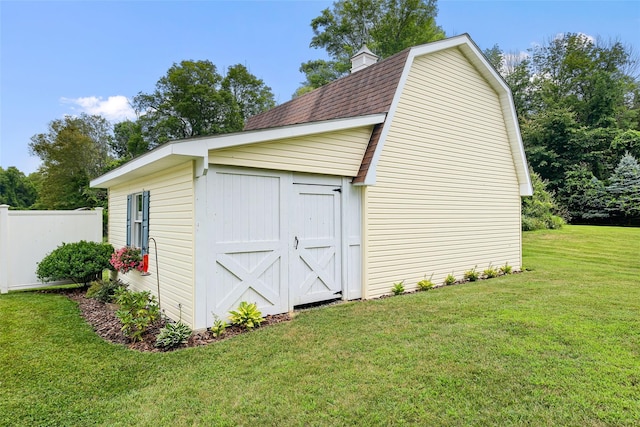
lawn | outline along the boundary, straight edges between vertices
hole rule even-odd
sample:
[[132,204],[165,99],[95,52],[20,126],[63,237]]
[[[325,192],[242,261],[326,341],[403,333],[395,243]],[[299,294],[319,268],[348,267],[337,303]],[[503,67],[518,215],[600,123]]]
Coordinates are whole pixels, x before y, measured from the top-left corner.
[[173,425],[536,425],[591,426],[640,424],[640,228],[567,226],[563,230],[524,233],[526,273],[380,300],[344,304],[301,312],[293,321],[259,330],[212,345],[166,353],[138,353],[100,340],[82,319],[74,303],[59,295],[28,292],[0,295],[0,425]]

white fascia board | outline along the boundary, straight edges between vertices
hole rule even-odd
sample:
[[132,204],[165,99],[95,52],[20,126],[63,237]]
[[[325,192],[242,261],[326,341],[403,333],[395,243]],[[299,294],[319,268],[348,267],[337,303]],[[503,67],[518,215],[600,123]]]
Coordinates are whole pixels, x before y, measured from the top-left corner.
[[208,150],[213,150],[227,148],[282,139],[298,137],[322,133],[339,131],[349,129],[373,125],[381,123],[385,120],[386,113],[330,120],[263,129],[213,137],[205,139]]
[[165,160],[172,156],[181,156],[184,158],[191,158],[206,157],[208,154],[207,150],[199,140],[190,140],[181,142],[170,142],[142,155],[107,173],[90,181],[90,187],[97,188],[108,188],[111,183],[115,183],[119,181],[126,175],[163,160]]
[[500,96],[500,100],[503,111],[503,116],[505,117],[507,134],[510,144],[513,161],[519,184],[521,196],[529,196],[533,195],[533,189],[527,161],[524,147],[521,135],[514,103],[510,91]]

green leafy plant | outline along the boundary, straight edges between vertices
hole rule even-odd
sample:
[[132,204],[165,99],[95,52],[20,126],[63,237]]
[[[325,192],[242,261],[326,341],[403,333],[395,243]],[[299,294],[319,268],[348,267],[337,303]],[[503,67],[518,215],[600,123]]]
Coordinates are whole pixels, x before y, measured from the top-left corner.
[[42,259],[38,264],[36,272],[37,277],[44,282],[64,280],[70,280],[76,283],[82,283],[86,284],[101,277],[103,270],[110,268],[109,259],[114,250],[112,245],[104,243],[81,241],[74,243],[64,243]]
[[165,325],[165,327],[161,328],[156,339],[156,347],[167,349],[175,348],[182,344],[186,343],[192,333],[192,331],[189,326],[181,322],[169,323]]
[[405,289],[403,283],[404,283],[404,279],[403,281],[396,283],[395,282],[392,288],[393,289],[391,289],[394,295],[399,295],[403,293],[404,293]]
[[91,285],[87,291],[86,296],[88,298],[92,298],[105,303],[113,302],[115,298],[115,293],[118,288],[126,288],[128,285],[118,279],[115,280],[99,280],[91,282]]
[[250,329],[260,325],[260,324],[264,319],[262,318],[262,314],[258,309],[256,303],[249,303],[243,300],[236,311],[230,311],[230,315],[229,318],[233,324],[241,326]]
[[444,284],[448,286],[455,284],[456,280],[455,276],[452,273],[447,275],[444,281]]
[[211,332],[214,337],[221,337],[225,332],[227,324],[221,319],[216,315],[214,313],[214,322],[210,329]]
[[116,311],[115,316],[123,323],[122,330],[125,335],[135,341],[141,340],[142,336],[151,325],[159,318],[160,312],[155,296],[152,296],[149,291],[136,292],[130,291],[124,288],[118,288],[115,293],[115,301],[120,305],[120,309]]
[[508,263],[505,263],[505,265],[501,267],[500,268],[499,270],[501,274],[507,275],[512,273],[512,266],[508,265]]
[[101,280],[95,280],[90,283],[86,293],[86,297],[89,298],[95,298],[96,293],[103,287],[103,281]]
[[425,291],[433,288],[435,285],[432,281],[433,273],[428,280],[427,278],[426,280],[426,273],[424,277],[424,278],[417,283],[418,289],[421,291]]
[[464,279],[469,281],[474,282],[478,280],[479,278],[479,274],[476,270],[477,266],[476,266],[472,269],[464,272]]
[[487,269],[486,268],[483,272],[483,277],[486,278],[494,278],[498,276],[499,274],[499,270],[494,267],[490,266],[492,265],[490,264]]

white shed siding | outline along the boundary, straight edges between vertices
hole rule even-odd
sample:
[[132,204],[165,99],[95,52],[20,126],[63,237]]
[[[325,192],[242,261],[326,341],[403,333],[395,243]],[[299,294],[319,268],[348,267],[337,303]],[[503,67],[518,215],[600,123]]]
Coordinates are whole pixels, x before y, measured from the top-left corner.
[[371,125],[365,127],[347,130],[279,140],[263,143],[247,145],[232,148],[209,151],[209,162],[215,164],[310,173],[314,173],[352,177],[357,175],[360,165],[372,131]]
[[[145,190],[150,190],[149,236],[156,240],[160,283],[161,308],[172,318],[177,320],[180,316],[179,303],[181,307],[181,317],[184,322],[192,325],[194,321],[194,295],[193,291],[194,271],[193,257],[194,219],[193,162],[189,161],[181,165],[110,188],[109,193],[109,240],[117,250],[126,244],[126,209],[127,195]],[[121,276],[123,281],[130,283],[130,288],[138,290],[148,290],[157,295],[156,256],[155,247],[152,241],[149,250],[149,268],[150,276],[142,276],[136,271]]]
[[498,95],[456,48],[415,58],[399,101],[377,168],[377,183],[366,190],[365,209],[368,236],[366,240],[366,298],[389,293],[393,283],[402,280],[410,291],[426,273],[427,279],[433,272],[433,282],[442,283],[446,275],[452,273],[458,278],[476,265],[480,272],[491,264],[498,267],[507,263],[518,269],[521,263],[520,201],[519,187]]

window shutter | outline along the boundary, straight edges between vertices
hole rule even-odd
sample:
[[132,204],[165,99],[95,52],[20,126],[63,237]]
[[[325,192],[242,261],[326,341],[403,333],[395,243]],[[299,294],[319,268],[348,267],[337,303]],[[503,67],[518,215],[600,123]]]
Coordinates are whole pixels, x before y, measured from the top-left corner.
[[132,228],[131,220],[133,212],[133,205],[132,207],[133,199],[133,195],[128,195],[127,197],[126,228],[126,246],[131,246],[131,242]]
[[149,233],[149,207],[150,191],[144,191],[142,199],[142,240],[141,244],[142,248],[142,253],[143,255],[148,253]]

